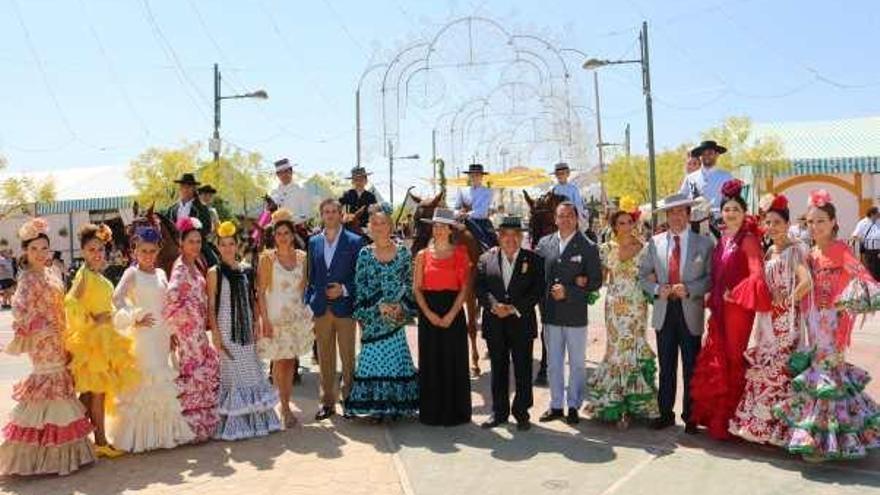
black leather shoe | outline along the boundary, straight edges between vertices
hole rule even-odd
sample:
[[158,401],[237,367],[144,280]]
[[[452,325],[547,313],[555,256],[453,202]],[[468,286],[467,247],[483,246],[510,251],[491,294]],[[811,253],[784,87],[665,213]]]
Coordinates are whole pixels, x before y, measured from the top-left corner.
[[508,420],[503,420],[497,419],[493,417],[487,421],[481,424],[482,429],[490,429],[507,424],[508,424]]
[[675,421],[673,417],[663,417],[654,419],[651,423],[651,428],[655,430],[661,430],[675,425]]
[[548,422],[561,419],[565,417],[562,409],[550,409],[543,414],[539,419],[540,422]]
[[334,408],[326,406],[322,406],[315,415],[315,419],[319,421],[322,420],[327,419],[335,415],[335,411]]
[[578,412],[576,408],[569,408],[567,417],[566,418],[566,423],[570,425],[578,424],[580,420]]
[[687,422],[684,429],[685,433],[691,435],[695,435],[699,433],[698,427],[696,423],[688,422]]
[[520,431],[527,431],[531,429],[531,422],[527,419],[523,420],[518,420],[517,423],[517,430]]

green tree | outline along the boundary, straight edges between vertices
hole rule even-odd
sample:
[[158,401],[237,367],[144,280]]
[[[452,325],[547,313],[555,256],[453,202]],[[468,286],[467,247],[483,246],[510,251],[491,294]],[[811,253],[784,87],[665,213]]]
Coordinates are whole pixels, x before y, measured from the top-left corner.
[[[38,202],[51,202],[55,200],[56,194],[56,188],[54,180],[50,178],[40,181],[24,176],[6,178],[0,184],[0,219],[19,213],[29,213],[28,206]],[[5,157],[0,156],[0,170],[4,169],[8,163]]]
[[753,125],[751,119],[745,116],[733,116],[725,119],[722,123],[703,132],[702,139],[713,140],[728,148],[728,152],[720,156],[718,163],[720,167],[733,171],[742,166],[754,166],[756,177],[766,177],[784,170],[789,164],[784,158],[783,145],[778,138],[772,137],[756,138],[752,131]]
[[[610,197],[631,196],[642,204],[650,202],[650,178],[647,157],[642,155],[635,155],[628,157],[622,155],[615,158],[608,166],[605,173],[606,194]],[[684,174],[684,161],[689,146],[684,144],[673,150],[666,150],[659,153],[655,156],[655,168],[658,200],[678,191]]]
[[219,162],[199,159],[200,146],[196,144],[185,144],[178,148],[150,148],[144,152],[131,162],[128,174],[137,192],[137,201],[144,205],[155,204],[157,209],[165,209],[177,200],[177,187],[174,181],[184,173],[194,173],[201,183],[210,184],[217,190],[217,201],[227,213],[224,217],[231,216],[261,204],[261,197],[266,194],[270,175],[260,167],[261,157],[258,153],[245,153],[234,151],[224,153]]

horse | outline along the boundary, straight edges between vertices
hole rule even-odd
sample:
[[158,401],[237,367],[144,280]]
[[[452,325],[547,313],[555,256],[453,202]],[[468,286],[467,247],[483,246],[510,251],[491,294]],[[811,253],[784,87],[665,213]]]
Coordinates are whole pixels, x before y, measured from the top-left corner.
[[[413,242],[411,246],[411,252],[414,258],[417,253],[428,246],[431,236],[431,230],[422,219],[432,219],[435,209],[443,205],[444,192],[436,195],[433,199],[423,200],[408,191],[408,195],[417,203],[412,222]],[[474,289],[475,281],[475,270],[472,270],[472,274],[467,291],[467,297],[465,303],[471,359],[471,372],[473,376],[479,376],[481,372],[479,364],[479,355],[477,347],[477,327],[478,307],[476,294]],[[481,245],[471,232],[462,226],[457,232],[458,237],[467,249],[468,257],[472,267],[476,266],[482,251]]]
[[[530,209],[528,229],[531,248],[534,250],[542,237],[556,232],[555,213],[557,206],[569,198],[554,193],[551,189],[536,199],[531,198],[527,191],[523,190],[522,194]],[[539,369],[534,382],[540,385],[547,385],[547,358],[546,343],[542,330],[541,334],[542,342],[542,354]]]

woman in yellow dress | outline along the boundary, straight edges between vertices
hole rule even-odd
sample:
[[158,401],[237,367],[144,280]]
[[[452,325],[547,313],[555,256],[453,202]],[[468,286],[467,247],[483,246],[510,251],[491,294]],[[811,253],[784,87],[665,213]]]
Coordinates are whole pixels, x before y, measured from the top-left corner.
[[106,246],[112,239],[112,233],[106,225],[85,224],[80,230],[79,237],[84,264],[79,269],[65,298],[65,310],[67,323],[66,346],[71,356],[69,368],[74,378],[75,387],[95,429],[96,454],[100,457],[118,457],[124,453],[109,444],[105,435],[105,397],[109,395],[111,408],[113,396],[137,384],[139,377],[130,339],[117,332],[112,322],[114,309],[112,304],[113,286],[100,272],[104,268]]

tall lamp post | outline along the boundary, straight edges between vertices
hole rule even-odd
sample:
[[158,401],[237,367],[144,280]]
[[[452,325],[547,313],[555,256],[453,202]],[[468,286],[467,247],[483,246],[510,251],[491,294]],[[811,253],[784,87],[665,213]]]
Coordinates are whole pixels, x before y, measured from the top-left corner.
[[[632,60],[604,60],[592,58],[583,63],[583,68],[589,70],[597,69],[604,66],[626,64],[640,64],[642,72],[643,91],[645,98],[647,125],[648,160],[650,184],[650,195],[652,211],[656,211],[657,196],[656,183],[655,151],[653,125],[653,110],[650,77],[648,38],[648,29],[647,22],[643,22],[639,38],[641,53],[641,58]],[[652,227],[656,227],[656,216],[652,214]]]
[[394,184],[393,180],[394,162],[395,159],[400,160],[416,160],[421,157],[417,154],[395,157],[394,154],[393,143],[389,138],[388,143],[389,171],[389,201],[392,207],[394,206]]
[[221,95],[221,76],[218,64],[214,63],[214,124],[213,139],[211,140],[210,147],[213,153],[214,163],[219,162],[221,147],[219,131],[221,124],[221,101],[227,99],[243,99],[247,98],[268,99],[268,93],[262,89],[244,94],[230,95]]

